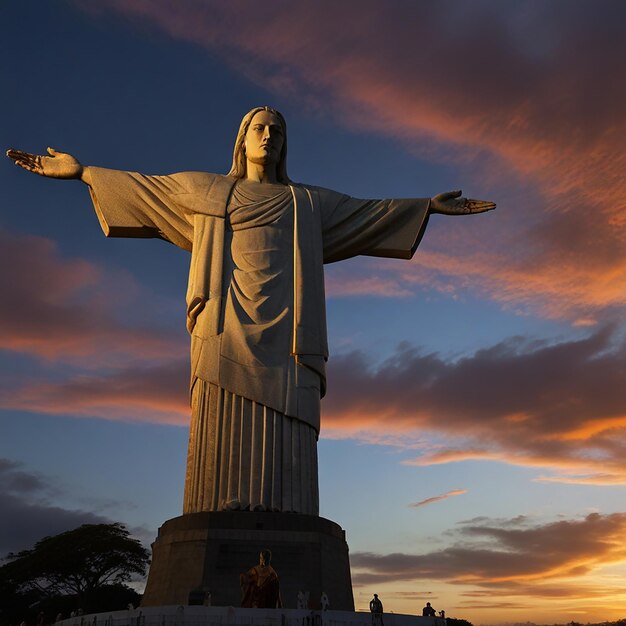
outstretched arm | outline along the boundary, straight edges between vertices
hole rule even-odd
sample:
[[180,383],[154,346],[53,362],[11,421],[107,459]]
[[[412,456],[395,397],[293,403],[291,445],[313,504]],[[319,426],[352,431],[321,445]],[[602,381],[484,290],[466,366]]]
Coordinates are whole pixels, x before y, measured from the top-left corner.
[[49,156],[45,156],[37,155],[13,149],[8,149],[6,155],[13,160],[15,164],[28,171],[47,177],[61,179],[79,179],[90,186],[91,178],[89,168],[83,165],[72,155],[65,153],[59,152],[49,147],[47,150]]
[[321,206],[324,246],[324,263],[334,262],[360,254],[385,257],[410,259],[420,242],[431,214],[461,215],[479,213],[495,209],[496,203],[462,198],[461,191],[453,191],[440,194],[432,198],[424,198],[380,200],[361,200],[320,188],[312,188],[313,199]]
[[193,174],[176,174],[168,176],[146,176],[136,173],[84,166],[72,155],[47,148],[48,155],[37,155],[13,149],[7,150],[7,155],[19,167],[42,176],[60,179],[76,179],[87,183],[102,230],[107,236],[151,238],[161,238],[187,250],[191,249],[193,234],[192,217],[193,209],[187,211],[187,207],[198,195],[206,200],[207,191],[201,180],[197,182]]
[[431,198],[429,212],[450,215],[460,215],[482,213],[496,208],[496,204],[492,202],[472,199],[461,197],[462,190],[445,192]]

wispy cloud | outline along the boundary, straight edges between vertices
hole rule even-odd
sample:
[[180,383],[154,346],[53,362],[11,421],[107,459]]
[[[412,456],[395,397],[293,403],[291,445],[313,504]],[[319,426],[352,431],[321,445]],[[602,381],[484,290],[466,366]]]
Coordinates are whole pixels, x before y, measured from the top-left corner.
[[[421,155],[454,160],[460,173],[506,195],[499,211],[479,219],[434,219],[422,249],[413,264],[362,260],[364,269],[330,275],[330,293],[375,293],[396,298],[421,285],[445,290],[477,289],[510,307],[533,305],[544,315],[567,317],[581,326],[596,324],[605,308],[622,306],[626,300],[624,137],[625,128],[622,19],[625,9],[621,3],[577,3],[564,12],[560,3],[509,7],[493,1],[467,8],[455,3],[381,3],[365,0],[357,14],[349,4],[324,2],[276,3],[271,8],[237,1],[226,3],[191,0],[182,7],[162,0],[109,0],[96,4],[76,4],[92,12],[113,11],[179,39],[197,43],[266,88],[308,105],[312,115],[332,115],[344,124],[393,137]],[[423,446],[411,463],[428,464],[480,459],[527,465],[541,469],[540,480],[601,484],[626,483],[624,432],[626,417],[623,389],[625,348],[618,335],[604,328],[584,340],[540,345],[513,338],[454,362],[406,345],[378,369],[359,353],[331,360],[329,397],[324,402],[324,434],[388,442],[408,433],[447,437],[446,446]],[[6,349],[49,358],[81,358],[86,362],[114,349],[158,360],[175,371],[186,347],[170,336],[125,325],[90,292],[100,273],[94,265],[61,258],[50,241],[25,238],[2,249],[21,278],[1,284],[11,296],[0,315],[0,345]],[[79,380],[73,374],[54,386],[34,379],[3,402],[8,406],[119,418],[125,410],[138,419],[148,419],[156,397],[165,409],[156,419],[182,421],[183,393],[167,385],[160,392],[141,381],[142,370],[122,368]],[[598,28],[586,29],[591,14]],[[30,246],[28,260],[18,246]],[[382,417],[388,432],[379,432]]]
[[79,417],[97,417],[107,419],[183,425],[188,423],[190,410],[188,396],[188,363],[184,360],[151,367],[134,366],[96,375],[68,374],[66,378],[59,381],[53,381],[43,378],[34,378],[15,387],[9,384],[0,386],[0,409],[20,410],[53,415],[69,415]]
[[[143,315],[128,315],[127,310],[142,310],[146,294],[130,275],[122,271],[110,272],[82,259],[62,257],[53,241],[45,238],[0,231],[0,290],[4,294],[0,306],[0,350],[21,354],[32,364],[28,374],[6,370],[0,383],[0,408],[54,414],[185,424],[189,414],[187,342],[181,327],[180,333],[170,329],[146,327]],[[160,295],[150,294],[152,300],[158,302]],[[50,363],[54,363],[54,375],[50,371]],[[123,294],[111,299],[110,293]]]
[[[512,338],[455,361],[403,344],[392,357],[375,366],[364,354],[355,352],[334,358],[329,367],[329,394],[323,402],[322,437],[351,438],[373,444],[396,446],[415,453],[403,463],[422,466],[482,460],[537,468],[538,481],[601,485],[626,484],[626,449],[623,436],[626,425],[626,400],[623,393],[626,346],[610,328],[602,328],[584,339],[555,343]],[[8,374],[0,387],[0,408],[56,414],[186,425],[189,416],[187,359],[183,358],[154,365],[136,364],[86,374],[72,370],[51,380],[37,373],[14,382]],[[420,506],[463,493],[457,490],[414,504]]]
[[[591,323],[599,309],[626,303],[626,262],[623,253],[625,223],[626,115],[623,107],[626,85],[620,66],[625,47],[619,28],[626,10],[621,3],[577,3],[564,10],[562,3],[512,6],[490,1],[470,8],[456,3],[417,3],[363,1],[357,13],[349,3],[326,2],[274,3],[272,9],[239,1],[224,3],[193,0],[180,7],[163,0],[112,0],[87,7],[91,11],[116,11],[144,26],[149,22],[169,36],[196,43],[265,88],[310,108],[311,114],[331,114],[348,126],[394,137],[421,156],[454,161],[476,188],[498,191],[501,209],[475,227],[464,220],[428,235],[428,249],[417,262],[430,281],[460,287],[469,284],[502,302],[534,307],[535,312]],[[358,291],[398,295],[407,287],[382,286],[380,279],[350,281]],[[510,195],[522,179],[527,192]],[[585,32],[585,46],[580,46],[580,33]]]
[[[351,563],[355,573],[356,584],[396,581],[410,581],[423,579],[440,580],[477,587],[479,591],[469,592],[475,597],[482,597],[481,589],[504,596],[548,597],[580,597],[580,593],[588,593],[593,585],[584,581],[588,575],[609,565],[626,562],[626,550],[621,539],[626,526],[626,513],[603,515],[595,513],[582,518],[521,527],[488,522],[460,527],[456,544],[441,550],[424,554],[411,554],[397,553],[384,555],[360,552],[351,554]],[[564,580],[568,581],[567,587],[558,584]],[[609,592],[596,589],[600,594]]]
[[451,490],[443,494],[427,498],[418,502],[407,505],[412,508],[417,508],[421,507],[441,501],[449,498],[467,493],[467,490],[463,489],[454,489],[456,490]]
[[[183,355],[186,347],[179,334],[168,329],[152,329],[145,327],[145,320],[125,321],[120,311],[128,304],[123,299],[142,300],[143,291],[129,274],[118,270],[112,278],[103,269],[81,258],[63,258],[52,239],[0,231],[0,289],[3,294],[0,306],[0,349],[16,352],[39,358],[80,364],[83,368],[128,363],[129,359],[139,361],[170,360],[173,354]],[[118,293],[117,300],[103,294]]]

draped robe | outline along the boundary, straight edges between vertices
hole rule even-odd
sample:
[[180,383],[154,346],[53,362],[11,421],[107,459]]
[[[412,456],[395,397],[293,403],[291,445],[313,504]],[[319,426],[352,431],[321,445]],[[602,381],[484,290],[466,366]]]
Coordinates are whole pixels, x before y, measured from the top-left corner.
[[242,597],[241,606],[245,608],[281,608],[282,603],[280,598],[279,579],[277,574],[271,565],[257,565],[245,573],[240,575],[240,584],[242,592]]
[[323,188],[299,185],[267,185],[197,171],[157,177],[92,167],[90,191],[98,217],[106,236],[159,237],[191,252],[187,305],[187,326],[191,336],[191,395],[192,413],[183,512],[235,509],[290,511],[318,515],[317,456],[316,443],[320,425],[320,399],[326,391],[325,362],[328,357],[326,333],[323,263],[338,261],[360,254],[411,259],[427,225],[429,199],[361,200]]

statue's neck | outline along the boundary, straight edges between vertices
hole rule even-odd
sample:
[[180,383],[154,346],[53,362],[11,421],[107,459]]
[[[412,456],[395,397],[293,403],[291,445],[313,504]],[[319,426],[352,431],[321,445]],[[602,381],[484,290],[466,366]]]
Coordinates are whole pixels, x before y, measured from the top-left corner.
[[277,183],[276,168],[276,163],[266,165],[247,161],[246,176],[246,180],[253,182],[275,184]]

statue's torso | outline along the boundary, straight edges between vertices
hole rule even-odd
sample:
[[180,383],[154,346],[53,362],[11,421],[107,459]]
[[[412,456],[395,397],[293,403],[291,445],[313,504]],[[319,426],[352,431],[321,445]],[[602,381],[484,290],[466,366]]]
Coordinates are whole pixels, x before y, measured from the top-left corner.
[[293,200],[289,186],[239,182],[234,188],[228,208],[227,235],[228,241],[225,247],[224,278],[224,334],[221,348],[222,356],[246,366],[280,367],[286,372],[292,360],[291,349],[293,326]]

